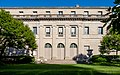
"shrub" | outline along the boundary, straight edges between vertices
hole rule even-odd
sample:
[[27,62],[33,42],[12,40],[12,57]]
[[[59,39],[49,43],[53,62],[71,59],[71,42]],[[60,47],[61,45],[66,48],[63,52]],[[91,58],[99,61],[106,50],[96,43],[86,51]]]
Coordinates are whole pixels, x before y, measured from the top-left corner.
[[96,62],[106,62],[107,61],[106,58],[104,58],[100,57],[96,59]]
[[78,63],[82,63],[80,64],[84,63],[87,63],[88,59],[89,58],[85,55],[83,54],[79,54],[72,59],[74,60]]
[[18,61],[19,63],[24,64],[35,62],[33,61],[34,57],[28,56],[24,56],[26,57],[21,57]]
[[99,55],[94,55],[94,57],[93,55],[91,59],[90,57],[90,61],[94,62],[92,63],[97,62],[96,59],[97,59],[101,56]]
[[105,62],[109,63],[118,62],[116,63],[120,62],[120,58],[119,60],[120,56],[118,55],[95,55],[91,57],[93,58],[89,59],[94,63],[99,63],[103,62],[101,63]]
[[112,59],[112,63],[119,63],[120,65],[120,58],[115,58],[117,59]]

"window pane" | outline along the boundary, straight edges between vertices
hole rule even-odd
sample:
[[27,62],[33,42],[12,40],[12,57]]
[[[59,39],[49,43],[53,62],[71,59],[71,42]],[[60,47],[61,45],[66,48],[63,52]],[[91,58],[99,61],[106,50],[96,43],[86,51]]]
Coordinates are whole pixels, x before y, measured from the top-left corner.
[[72,27],[71,30],[71,32],[76,32],[76,28],[74,27]]
[[59,28],[59,32],[63,32],[63,28]]
[[58,35],[59,37],[63,37],[63,27],[59,27],[58,30]]
[[45,43],[45,48],[52,48],[51,44],[47,43],[46,45]]
[[50,27],[46,27],[46,37],[50,37]]
[[76,37],[76,27],[71,27],[71,37]]
[[50,27],[46,27],[46,32],[50,32]]
[[103,27],[98,27],[98,34],[103,34]]
[[33,33],[36,34],[37,34],[37,27],[33,27]]
[[61,43],[59,43],[57,47],[58,48],[64,48],[64,45]]
[[59,34],[63,34],[63,27],[59,27],[58,30]]
[[89,34],[89,27],[85,27],[84,30],[84,34]]
[[70,48],[77,48],[77,45],[73,43],[73,44],[70,45]]

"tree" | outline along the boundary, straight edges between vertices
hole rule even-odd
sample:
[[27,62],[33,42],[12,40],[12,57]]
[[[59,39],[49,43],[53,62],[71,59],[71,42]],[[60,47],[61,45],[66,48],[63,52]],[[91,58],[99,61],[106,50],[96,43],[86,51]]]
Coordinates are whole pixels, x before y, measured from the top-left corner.
[[120,34],[117,35],[115,34],[111,35],[108,35],[104,36],[101,42],[100,53],[102,54],[107,53],[108,54],[112,51],[116,51],[116,56],[118,53],[119,50],[120,52]]
[[108,10],[108,13],[105,15],[109,15],[109,17],[101,22],[105,23],[103,27],[107,26],[108,33],[106,33],[108,34],[104,36],[101,42],[101,45],[100,50],[101,54],[108,53],[112,52],[110,51],[112,50],[116,50],[116,54],[118,54],[118,52],[120,49],[120,0],[115,0],[114,4],[116,4],[112,9],[111,6]]
[[108,34],[113,34],[117,32],[118,32],[119,35],[120,33],[120,25],[119,27],[120,23],[120,1],[119,0],[115,0],[114,4],[116,4],[112,9],[111,6],[108,10],[108,13],[105,15],[109,15],[109,19],[108,17],[107,19],[102,21],[104,24],[105,22],[104,27],[107,26],[107,30],[109,30]]
[[7,46],[8,47],[12,47],[18,49],[25,49],[25,46],[28,45],[29,47],[29,49],[33,50],[37,48],[37,47],[34,34],[33,33],[28,26],[23,24],[24,23],[20,21],[13,18],[10,14],[3,10],[0,10],[0,57],[2,56]]

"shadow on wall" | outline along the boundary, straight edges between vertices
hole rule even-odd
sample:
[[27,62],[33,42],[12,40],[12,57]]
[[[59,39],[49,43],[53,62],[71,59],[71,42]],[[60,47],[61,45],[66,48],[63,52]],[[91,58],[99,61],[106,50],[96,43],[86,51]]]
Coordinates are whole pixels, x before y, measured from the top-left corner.
[[77,56],[73,57],[73,60],[76,61],[77,64],[82,64],[89,63],[89,59],[86,55],[82,54],[78,54]]

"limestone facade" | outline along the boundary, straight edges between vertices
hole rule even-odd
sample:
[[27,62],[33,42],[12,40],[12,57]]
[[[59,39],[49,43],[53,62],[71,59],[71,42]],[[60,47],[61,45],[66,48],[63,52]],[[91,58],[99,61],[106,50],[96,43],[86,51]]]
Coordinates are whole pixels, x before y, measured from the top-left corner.
[[23,21],[26,26],[27,24],[34,33],[36,37],[36,42],[38,46],[38,47],[34,53],[34,55],[36,58],[37,59],[41,59],[41,58],[49,60],[63,60],[70,59],[70,60],[77,55],[82,53],[83,54],[87,55],[87,50],[89,49],[93,49],[93,55],[100,54],[99,51],[100,41],[102,38],[106,33],[106,28],[103,28],[103,23],[101,22],[100,21],[107,18],[108,17],[104,15],[108,12],[105,10],[109,8],[106,7],[7,7],[2,9],[4,9],[7,11],[15,18]]

